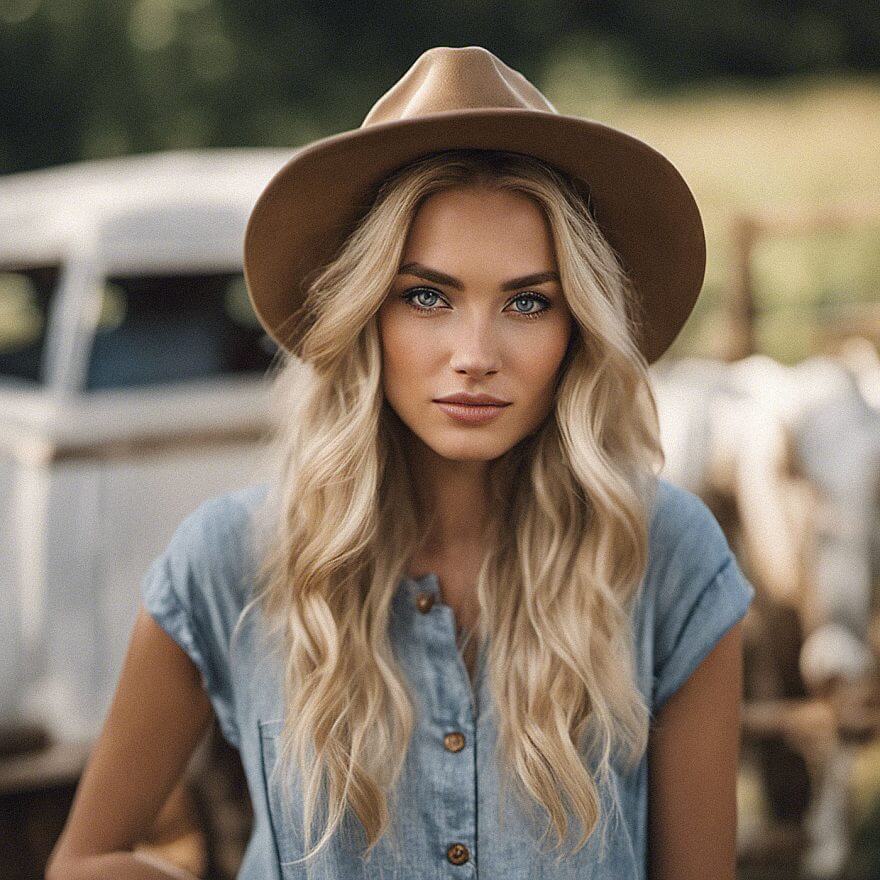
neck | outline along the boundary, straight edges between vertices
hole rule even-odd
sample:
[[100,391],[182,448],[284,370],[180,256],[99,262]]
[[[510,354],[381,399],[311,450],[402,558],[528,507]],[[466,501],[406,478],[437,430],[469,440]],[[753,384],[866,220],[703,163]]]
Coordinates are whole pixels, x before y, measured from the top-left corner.
[[477,547],[481,545],[488,516],[490,461],[455,461],[441,457],[419,440],[413,444],[410,453],[410,465],[420,505],[433,524],[422,552],[442,555],[469,547]]

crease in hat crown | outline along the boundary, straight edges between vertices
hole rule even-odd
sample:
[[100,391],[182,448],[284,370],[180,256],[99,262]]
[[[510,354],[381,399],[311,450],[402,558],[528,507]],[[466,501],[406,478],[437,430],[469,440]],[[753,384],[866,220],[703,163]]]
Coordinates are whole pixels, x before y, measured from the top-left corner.
[[477,108],[496,108],[521,109],[557,113],[556,109],[538,89],[521,74],[511,68],[482,46],[459,47],[436,47],[425,51],[394,86],[379,98],[365,117],[361,128],[401,119],[414,118],[435,113]]

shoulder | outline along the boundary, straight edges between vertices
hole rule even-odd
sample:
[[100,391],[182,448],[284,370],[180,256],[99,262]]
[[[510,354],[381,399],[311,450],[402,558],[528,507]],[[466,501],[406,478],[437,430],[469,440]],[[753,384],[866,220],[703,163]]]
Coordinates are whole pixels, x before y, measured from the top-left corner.
[[201,502],[177,524],[164,550],[154,561],[147,575],[142,592],[156,606],[159,598],[181,605],[212,620],[232,617],[244,603],[252,579],[250,575],[257,560],[255,537],[260,530],[255,528],[257,516],[263,510],[269,487],[268,483],[260,483],[212,496]]
[[257,517],[263,513],[269,487],[269,483],[259,483],[212,496],[203,501],[178,524],[168,549],[186,560],[189,566],[199,568],[207,572],[209,568],[216,573],[226,571],[230,573],[253,561]]
[[184,518],[177,529],[184,537],[195,538],[235,538],[248,530],[253,517],[260,509],[267,496],[269,487],[269,483],[259,483],[212,496],[203,501],[189,514]]
[[682,591],[689,587],[696,589],[706,584],[734,560],[726,535],[711,510],[699,496],[664,479],[659,479],[649,527],[649,557],[646,575],[646,588],[656,593],[658,607],[681,596]]
[[708,558],[720,562],[730,551],[726,537],[714,515],[703,500],[694,493],[663,478],[658,478],[656,495],[651,517],[649,542],[652,561],[656,564],[667,564],[678,556],[679,561],[695,550],[699,550],[696,561]]

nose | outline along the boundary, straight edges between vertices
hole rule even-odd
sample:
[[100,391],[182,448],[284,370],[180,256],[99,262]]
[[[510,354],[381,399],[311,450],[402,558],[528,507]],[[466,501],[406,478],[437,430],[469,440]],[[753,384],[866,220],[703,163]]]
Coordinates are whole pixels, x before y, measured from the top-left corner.
[[450,360],[451,367],[458,373],[475,376],[485,376],[498,372],[501,364],[501,354],[499,345],[494,333],[487,326],[489,322],[474,320],[470,322],[464,322],[457,328]]

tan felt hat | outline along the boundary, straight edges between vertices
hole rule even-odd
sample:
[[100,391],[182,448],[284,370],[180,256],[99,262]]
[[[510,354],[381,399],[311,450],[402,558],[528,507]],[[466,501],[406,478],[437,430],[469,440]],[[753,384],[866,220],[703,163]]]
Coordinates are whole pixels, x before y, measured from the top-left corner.
[[698,207],[686,182],[668,159],[641,140],[596,121],[560,114],[532,83],[481,46],[433,48],[423,53],[400,80],[375,103],[359,128],[317,140],[299,149],[269,182],[255,203],[247,225],[244,244],[244,273],[254,311],[272,339],[296,355],[303,330],[304,278],[329,260],[368,208],[382,179],[405,164],[436,151],[465,148],[513,151],[540,158],[588,185],[593,216],[633,282],[640,300],[645,332],[638,344],[650,364],[667,350],[691,313],[703,283],[706,253],[704,231]]

